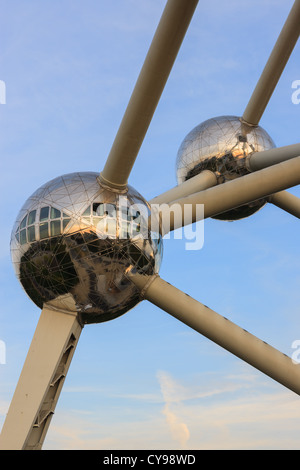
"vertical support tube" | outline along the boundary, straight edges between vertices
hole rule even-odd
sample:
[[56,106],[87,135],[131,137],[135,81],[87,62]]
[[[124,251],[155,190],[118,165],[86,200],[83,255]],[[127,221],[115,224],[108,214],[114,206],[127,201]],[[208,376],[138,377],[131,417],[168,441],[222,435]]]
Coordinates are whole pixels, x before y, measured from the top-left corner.
[[64,380],[71,362],[82,328],[78,321],[76,311],[64,311],[49,303],[44,306],[25,361],[0,437],[0,450],[37,450],[41,449],[63,385]]

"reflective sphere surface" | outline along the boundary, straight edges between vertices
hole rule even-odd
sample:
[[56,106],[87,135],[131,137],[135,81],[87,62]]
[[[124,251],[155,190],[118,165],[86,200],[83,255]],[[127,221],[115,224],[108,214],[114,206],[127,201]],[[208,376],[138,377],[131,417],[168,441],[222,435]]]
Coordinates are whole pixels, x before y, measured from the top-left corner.
[[43,303],[71,293],[82,323],[96,323],[112,319],[124,313],[136,305],[140,300],[137,288],[126,278],[126,272],[133,270],[139,273],[150,275],[158,272],[162,255],[162,241],[159,235],[151,232],[148,228],[148,218],[150,214],[150,207],[139,193],[129,186],[127,192],[121,194],[102,187],[98,181],[98,173],[90,172],[66,174],[47,183],[40,188],[26,201],[19,214],[13,228],[11,239],[11,252],[13,264],[17,275],[25,291],[35,304],[42,308]]
[[[216,174],[220,182],[225,182],[249,173],[245,165],[245,160],[247,156],[253,153],[271,149],[275,147],[273,140],[264,129],[259,126],[252,127],[242,123],[239,117],[233,116],[222,116],[207,120],[193,129],[184,139],[179,149],[177,157],[176,168],[177,182],[179,184],[200,173],[204,170],[210,170]],[[232,210],[214,217],[223,220],[237,220],[249,216],[261,208],[267,201],[263,199]]]

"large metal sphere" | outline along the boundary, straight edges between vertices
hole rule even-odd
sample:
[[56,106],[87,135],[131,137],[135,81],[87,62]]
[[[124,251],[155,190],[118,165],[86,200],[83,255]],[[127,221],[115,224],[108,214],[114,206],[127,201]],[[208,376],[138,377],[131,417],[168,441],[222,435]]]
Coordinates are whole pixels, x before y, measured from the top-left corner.
[[150,214],[150,207],[139,193],[129,186],[127,192],[121,194],[102,187],[98,181],[98,174],[91,172],[67,174],[57,178],[44,185],[29,198],[20,211],[12,231],[11,244],[12,259],[17,276],[29,297],[41,308],[45,302],[72,293],[82,323],[94,323],[109,320],[123,314],[137,304],[140,300],[138,291],[125,275],[130,270],[150,275],[158,272],[162,255],[162,239],[149,231],[147,222]]
[[[184,139],[178,151],[176,167],[178,185],[205,170],[211,170],[216,174],[220,182],[225,182],[248,173],[245,163],[246,157],[252,153],[267,150],[275,147],[274,142],[265,130],[259,126],[249,126],[241,122],[241,119],[235,116],[222,116],[207,120],[193,129]],[[213,218],[224,220],[237,220],[248,216],[259,210],[266,202],[265,198],[219,215]]]

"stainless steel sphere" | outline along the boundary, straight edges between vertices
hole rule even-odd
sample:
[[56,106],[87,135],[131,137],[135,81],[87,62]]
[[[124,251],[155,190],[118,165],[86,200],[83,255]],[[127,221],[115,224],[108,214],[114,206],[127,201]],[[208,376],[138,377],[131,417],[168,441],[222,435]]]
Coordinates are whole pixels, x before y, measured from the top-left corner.
[[162,241],[158,234],[150,232],[147,221],[150,213],[150,207],[141,195],[129,186],[127,192],[121,194],[102,187],[98,181],[98,174],[91,172],[67,174],[54,179],[41,187],[26,201],[19,214],[13,228],[11,239],[11,255],[16,274],[29,297],[42,309],[43,303],[71,293],[82,323],[95,323],[109,320],[124,313],[136,305],[140,300],[138,291],[125,275],[130,270],[150,275],[158,272],[162,256]]
[[[275,147],[273,140],[264,129],[259,126],[252,127],[242,123],[239,117],[233,116],[222,116],[207,120],[193,129],[184,139],[178,151],[176,166],[177,182],[180,184],[205,170],[211,170],[216,174],[220,182],[225,182],[248,173],[245,163],[246,157],[252,153],[267,150]],[[245,205],[214,217],[223,220],[237,220],[251,215],[261,208],[266,202],[265,198],[246,205]]]

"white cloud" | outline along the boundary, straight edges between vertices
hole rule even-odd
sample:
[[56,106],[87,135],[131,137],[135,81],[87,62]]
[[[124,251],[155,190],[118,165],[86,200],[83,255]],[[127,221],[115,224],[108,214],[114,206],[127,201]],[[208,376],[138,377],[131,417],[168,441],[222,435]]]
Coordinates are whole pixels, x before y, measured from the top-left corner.
[[190,433],[187,425],[183,422],[179,416],[176,411],[176,402],[179,402],[180,397],[181,393],[181,387],[174,381],[170,375],[162,371],[160,371],[157,375],[160,384],[161,390],[165,403],[165,405],[162,412],[165,417],[170,430],[172,436],[175,441],[179,444],[180,448],[185,448],[190,437]]
[[[116,411],[111,408],[111,418],[102,408],[94,409],[92,413],[86,411],[58,410],[50,427],[44,449],[160,449],[267,449],[299,449],[300,414],[299,397],[266,381],[260,375],[250,374],[241,367],[238,374],[224,376],[216,374],[206,374],[202,378],[196,377],[191,381],[175,379],[169,372],[159,371],[157,376],[163,400],[160,404],[145,401],[144,406],[138,417],[135,412],[136,403],[122,402]],[[118,415],[118,419],[114,419],[114,413]]]
[[287,392],[280,392],[275,394],[262,392],[254,395],[249,394],[239,399],[232,399],[209,405],[199,404],[188,409],[182,410],[183,417],[188,422],[191,433],[190,446],[202,449],[299,449],[299,419],[300,415],[299,406],[299,398]]

